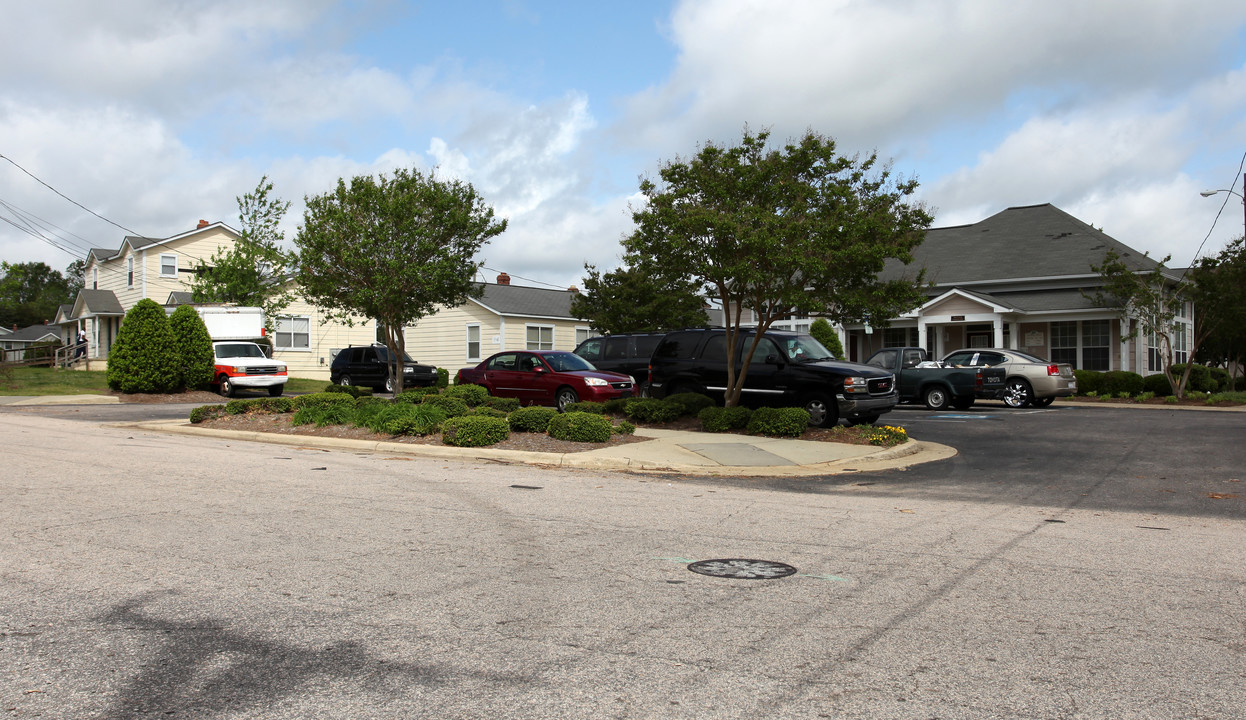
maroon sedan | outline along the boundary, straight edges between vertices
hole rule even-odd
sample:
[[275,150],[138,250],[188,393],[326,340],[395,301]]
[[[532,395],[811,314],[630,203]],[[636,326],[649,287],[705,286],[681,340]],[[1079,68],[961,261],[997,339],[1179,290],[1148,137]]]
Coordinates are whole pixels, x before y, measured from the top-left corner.
[[559,351],[506,351],[491,356],[475,367],[461,369],[457,375],[457,384],[475,384],[483,386],[494,396],[518,398],[523,405],[554,405],[561,411],[569,404],[580,401],[600,402],[632,396],[634,379],[626,375],[598,370],[589,362],[571,352]]

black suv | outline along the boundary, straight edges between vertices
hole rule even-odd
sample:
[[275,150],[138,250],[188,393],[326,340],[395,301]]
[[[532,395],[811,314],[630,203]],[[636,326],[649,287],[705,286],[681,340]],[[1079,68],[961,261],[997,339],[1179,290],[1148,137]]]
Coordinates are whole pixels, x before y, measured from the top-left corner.
[[654,350],[665,336],[665,333],[636,333],[594,337],[579,344],[573,352],[591,363],[597,369],[631,375],[636,382],[642,396],[646,395],[646,389],[649,361]]
[[[894,374],[873,367],[834,359],[830,352],[810,335],[768,330],[764,335],[749,366],[741,401],[751,405],[802,406],[810,413],[810,424],[821,427],[832,427],[842,417],[852,424],[870,424],[898,403]],[[727,373],[726,330],[710,328],[668,332],[650,359],[649,390],[653,397],[660,398],[683,392],[704,393],[721,401],[726,389]],[[754,339],[752,331],[741,331],[736,357],[740,359]]]
[[[353,346],[340,350],[331,362],[330,379],[332,383],[343,385],[370,386],[378,390],[393,392],[393,388],[388,375],[388,364],[389,352],[386,346],[378,344],[366,346]],[[438,382],[437,367],[418,364],[408,356],[404,356],[404,387],[417,386],[432,386]]]

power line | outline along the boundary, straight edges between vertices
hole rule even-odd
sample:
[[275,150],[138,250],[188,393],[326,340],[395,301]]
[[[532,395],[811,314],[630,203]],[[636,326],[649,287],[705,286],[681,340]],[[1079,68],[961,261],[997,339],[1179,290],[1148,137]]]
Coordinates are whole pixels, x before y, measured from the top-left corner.
[[96,217],[125,231],[133,235],[142,237],[142,234],[121,225],[97,213],[65,195],[27,170],[10,158],[0,153],[0,159],[4,159],[30,177],[59,196]]
[[[31,235],[73,255],[85,256],[90,250],[89,242],[79,236],[56,225],[28,211],[0,198],[0,206],[9,211],[25,228],[19,228]],[[81,243],[68,238],[66,234],[78,239]],[[48,235],[54,236],[57,240],[52,240]],[[12,221],[8,223],[17,227]]]
[[[1233,192],[1225,192],[1225,199],[1217,213],[1206,235],[1200,245],[1193,258],[1191,266],[1198,259],[1201,254],[1202,250],[1213,231],[1220,217],[1227,205],[1229,201],[1233,196]],[[1229,186],[1231,189],[1236,183],[1238,178],[1243,176],[1243,168],[1246,168],[1246,153],[1244,153],[1237,172]],[[1242,202],[1246,203],[1246,185],[1243,186]],[[1183,271],[1182,280],[1185,274]]]

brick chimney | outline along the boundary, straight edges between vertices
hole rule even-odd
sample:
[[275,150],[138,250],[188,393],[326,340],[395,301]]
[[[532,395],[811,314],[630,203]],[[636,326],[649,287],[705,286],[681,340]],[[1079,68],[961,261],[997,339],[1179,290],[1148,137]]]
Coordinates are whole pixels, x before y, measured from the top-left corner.
[[579,294],[580,290],[575,286],[573,285],[568,288],[568,293]]
[[202,229],[206,227],[210,224],[207,220],[201,218],[198,222],[197,229]]
[[510,277],[506,272],[501,272],[497,277],[496,281],[498,285],[510,285]]

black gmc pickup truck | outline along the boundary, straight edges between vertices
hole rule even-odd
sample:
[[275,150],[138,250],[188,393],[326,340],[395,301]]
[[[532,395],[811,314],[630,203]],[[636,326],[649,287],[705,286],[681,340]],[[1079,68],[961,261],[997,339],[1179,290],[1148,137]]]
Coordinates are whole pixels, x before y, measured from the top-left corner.
[[[821,427],[834,426],[841,417],[851,424],[870,424],[895,407],[898,398],[892,373],[864,365],[837,360],[815,339],[809,335],[768,330],[764,335],[748,367],[741,401],[751,405],[803,406],[810,414],[810,424]],[[652,354],[649,367],[650,395],[658,399],[684,392],[699,392],[722,401],[727,385],[727,356],[726,331],[720,328],[678,330],[668,333]],[[741,332],[736,355],[737,360],[753,340],[753,332]]]
[[868,365],[892,372],[896,375],[900,402],[924,403],[931,410],[944,410],[950,405],[959,410],[965,410],[973,405],[976,396],[989,397],[1004,390],[1007,372],[1002,367],[941,367],[931,363],[926,367],[921,366],[929,362],[926,351],[919,347],[893,347],[877,351],[866,361]]

